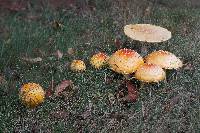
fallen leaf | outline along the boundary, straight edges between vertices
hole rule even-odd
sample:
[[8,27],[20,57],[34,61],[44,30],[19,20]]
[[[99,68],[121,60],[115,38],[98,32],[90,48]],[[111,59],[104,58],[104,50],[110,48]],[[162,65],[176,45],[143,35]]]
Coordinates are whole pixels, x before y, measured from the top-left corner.
[[45,95],[46,95],[47,98],[52,96],[53,94],[54,81],[52,77],[51,83],[47,90],[46,91]]
[[22,60],[27,62],[30,63],[37,63],[42,61],[42,58],[41,57],[33,58],[24,57],[20,59],[22,59]]
[[117,49],[120,49],[121,48],[123,43],[121,41],[119,37],[116,37],[114,43]]
[[179,102],[180,98],[180,95],[178,95],[172,98],[165,104],[164,109],[166,111],[171,111],[175,105]]
[[54,55],[59,59],[61,59],[63,57],[63,53],[59,50],[57,50]]
[[46,96],[45,95],[46,98],[51,97],[53,93],[51,89],[47,89],[45,94]]
[[131,82],[132,81],[126,81],[126,86],[128,90],[128,95],[124,96],[126,97],[121,98],[121,101],[126,102],[136,102],[136,101],[138,97],[138,92],[136,88]]
[[58,96],[59,96],[61,92],[62,92],[66,89],[70,87],[68,86],[71,86],[73,84],[71,80],[63,80],[62,82],[55,87],[55,95]]
[[75,51],[73,48],[68,48],[67,53],[69,55],[74,55]]
[[192,64],[188,63],[186,64],[185,64],[183,69],[186,70],[194,70],[194,66]]

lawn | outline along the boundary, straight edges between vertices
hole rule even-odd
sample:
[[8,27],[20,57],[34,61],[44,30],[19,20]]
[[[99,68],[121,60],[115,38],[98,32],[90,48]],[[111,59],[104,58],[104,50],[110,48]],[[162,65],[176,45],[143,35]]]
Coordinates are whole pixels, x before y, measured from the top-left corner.
[[[200,132],[200,95],[199,91],[200,71],[200,9],[196,8],[182,7],[171,8],[155,3],[144,3],[129,1],[126,3],[108,0],[104,2],[97,1],[89,6],[86,5],[78,7],[73,6],[66,9],[53,9],[47,6],[39,8],[34,2],[25,10],[1,12],[0,23],[0,84],[0,132],[106,132],[156,132],[160,133],[181,132]],[[163,49],[172,52],[182,60],[184,65],[174,76],[169,76],[168,82],[162,82],[158,85],[152,84],[144,84],[141,88],[138,81],[132,83],[137,85],[139,96],[136,102],[122,103],[116,96],[122,88],[127,94],[123,76],[115,73],[106,67],[99,70],[94,69],[90,64],[89,60],[93,54],[100,51],[105,52],[110,55],[118,49],[114,40],[117,38],[122,42],[121,47],[132,48],[139,52],[138,43],[125,36],[123,29],[125,25],[131,23],[149,23],[158,25],[166,28],[172,32],[172,38],[168,41],[159,44],[151,45],[151,51]],[[41,105],[33,109],[26,108],[21,102],[19,98],[19,90],[22,85],[28,82],[33,82],[38,83],[50,94]],[[73,84],[70,90],[57,98],[50,90],[64,80],[71,80]],[[81,73],[73,72],[69,69],[70,62],[74,59],[82,59],[86,64],[86,71]],[[24,60],[24,58],[32,58],[42,57],[42,61],[34,62]],[[63,53],[63,58],[58,58],[55,52],[58,50]],[[175,73],[171,71],[171,75]]]

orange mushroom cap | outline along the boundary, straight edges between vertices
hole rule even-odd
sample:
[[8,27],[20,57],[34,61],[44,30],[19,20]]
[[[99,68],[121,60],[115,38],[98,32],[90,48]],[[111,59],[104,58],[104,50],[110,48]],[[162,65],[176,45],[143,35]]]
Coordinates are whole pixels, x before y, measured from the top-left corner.
[[129,37],[134,40],[142,41],[147,42],[153,43],[154,42],[161,42],[169,40],[171,37],[171,32],[166,29],[159,26],[157,26],[149,24],[129,24],[124,27],[124,33]]
[[149,63],[158,65],[163,68],[168,69],[177,69],[183,66],[183,65],[182,61],[173,54],[167,51],[159,50],[160,51],[155,51],[146,56],[145,61],[146,59],[146,63]]
[[19,94],[23,104],[27,106],[28,107],[33,108],[37,106],[43,102],[45,97],[45,93],[43,89],[39,84],[33,83],[29,83],[25,84],[21,87],[20,92]]
[[166,75],[165,71],[159,66],[154,64],[145,64],[147,63],[144,64],[137,69],[135,73],[135,78],[141,81],[150,83],[151,82],[158,82],[165,79]]
[[90,62],[90,63],[94,68],[98,69],[102,67],[106,64],[109,57],[104,53],[100,52],[96,54],[91,57]]
[[73,71],[82,72],[80,71],[85,71],[86,67],[85,63],[81,60],[73,60],[70,66],[71,70]]
[[124,48],[126,49],[121,49],[117,51],[113,54],[111,56],[108,61],[108,63],[111,69],[116,72],[123,74],[129,74],[135,72],[138,67],[144,63],[143,59],[136,51],[129,49],[128,49]]

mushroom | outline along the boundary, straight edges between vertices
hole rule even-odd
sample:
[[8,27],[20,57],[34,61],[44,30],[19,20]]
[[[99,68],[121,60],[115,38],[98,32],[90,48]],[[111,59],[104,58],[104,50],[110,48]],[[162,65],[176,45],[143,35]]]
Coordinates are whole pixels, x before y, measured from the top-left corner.
[[122,74],[127,75],[125,74],[130,74],[136,71],[137,68],[144,63],[143,59],[136,51],[129,49],[123,48],[125,49],[121,49],[112,54],[108,61],[108,63],[111,69],[116,72]]
[[85,63],[81,60],[73,60],[70,66],[71,70],[73,71],[80,72],[85,71],[86,67]]
[[152,82],[156,82],[156,83],[165,79],[166,75],[164,70],[159,66],[154,64],[148,64],[146,63],[144,64],[137,69],[135,73],[135,78],[143,82],[151,83]]
[[147,47],[146,47],[144,42],[153,43],[163,42],[169,40],[171,37],[171,32],[166,29],[159,26],[157,26],[149,24],[129,24],[124,27],[124,31],[125,35],[126,35],[132,39],[135,40],[143,42],[142,44],[141,53],[142,55],[146,55],[147,53]]
[[37,106],[43,102],[45,97],[45,93],[43,89],[39,84],[33,83],[28,83],[24,84],[20,89],[20,91],[19,95],[22,102],[22,103],[28,107],[33,108]]
[[[167,80],[175,75],[175,78],[178,71],[177,71],[181,66],[182,68],[183,64],[181,60],[172,53],[168,52],[169,51],[157,50],[159,51],[155,51],[146,56],[147,57],[145,59],[147,63],[150,63],[158,65],[163,68],[165,69],[169,69],[165,72],[167,72]],[[173,75],[169,77],[168,75]]]
[[167,51],[159,50],[157,51],[155,51],[146,56],[145,61],[147,62],[145,63],[150,63],[158,65],[163,68],[166,69],[177,69],[183,66],[183,64],[181,60],[173,54]]
[[96,54],[91,57],[90,62],[90,63],[94,68],[98,69],[102,67],[106,64],[109,57],[104,53],[100,52]]

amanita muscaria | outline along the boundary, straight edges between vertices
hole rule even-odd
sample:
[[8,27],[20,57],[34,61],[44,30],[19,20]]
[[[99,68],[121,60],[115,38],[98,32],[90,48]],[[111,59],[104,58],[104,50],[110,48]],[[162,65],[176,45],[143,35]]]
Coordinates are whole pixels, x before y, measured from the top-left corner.
[[135,73],[135,78],[143,82],[152,83],[152,82],[156,82],[156,83],[165,79],[166,75],[165,71],[159,66],[154,64],[148,64],[146,63],[144,64],[137,69]]
[[109,59],[109,56],[106,54],[102,52],[100,52],[98,53],[93,55],[90,60],[90,63],[94,68],[99,69],[105,65],[107,64],[107,60]]
[[151,45],[155,43],[158,43],[166,41],[170,39],[171,37],[171,32],[168,30],[162,27],[150,24],[129,24],[124,27],[124,33],[129,37],[134,40],[136,40],[142,42],[138,44],[142,44],[141,47],[141,53],[142,55],[146,55],[148,53],[147,46],[147,45]]
[[126,75],[126,74],[130,74],[136,71],[137,68],[144,63],[143,58],[135,51],[131,49],[129,49],[123,48],[125,49],[121,49],[112,54],[109,59],[108,62],[109,65],[112,70],[118,73]]
[[129,37],[134,40],[136,40],[144,42],[154,43],[163,42],[169,40],[171,37],[171,32],[166,29],[162,27],[150,24],[129,24],[124,27],[124,33]]
[[86,70],[86,66],[84,62],[81,60],[73,60],[71,63],[70,68],[71,70],[77,72],[81,72]]
[[146,63],[149,63],[158,65],[163,68],[166,69],[177,69],[183,66],[183,64],[181,60],[172,53],[167,51],[159,50],[157,51],[155,51],[146,56],[145,59]]

